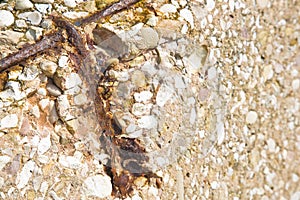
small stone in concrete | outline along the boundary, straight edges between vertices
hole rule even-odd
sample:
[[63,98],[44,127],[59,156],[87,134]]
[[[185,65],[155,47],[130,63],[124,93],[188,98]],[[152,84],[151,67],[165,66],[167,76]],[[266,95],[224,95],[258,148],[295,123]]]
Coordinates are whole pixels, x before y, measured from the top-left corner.
[[38,145],[38,154],[41,155],[48,151],[51,146],[50,135],[49,133],[47,136],[41,139]]
[[80,77],[77,73],[71,73],[70,75],[66,77],[65,83],[65,87],[66,89],[70,89],[80,85],[82,84],[82,81]]
[[137,70],[133,72],[131,79],[133,83],[136,87],[142,87],[146,85],[146,79],[145,74],[141,71]]
[[34,170],[35,164],[35,162],[31,160],[30,160],[26,163],[25,163],[23,167],[21,172],[18,175],[16,179],[16,183],[17,187],[19,190],[23,188],[28,184],[29,180],[31,177]]
[[22,28],[27,27],[27,25],[25,21],[26,20],[16,20],[15,23],[17,27]]
[[112,187],[110,178],[108,176],[102,175],[94,175],[96,176],[88,177],[84,182],[83,190],[87,196],[92,196],[100,198],[104,198],[110,196],[112,191]]
[[77,4],[75,0],[64,0],[64,4],[68,7],[69,7],[73,8],[77,6]]
[[263,69],[263,76],[265,81],[268,80],[270,80],[273,76],[274,73],[272,65],[266,65],[268,66],[264,66]]
[[206,3],[207,1],[206,6],[206,7],[208,11],[212,11],[215,7],[215,1],[213,0],[207,0]]
[[177,11],[176,5],[175,7],[173,4],[165,4],[159,8],[159,11],[163,13],[176,13]]
[[37,11],[33,11],[35,12],[28,12],[22,13],[18,15],[19,18],[27,20],[33,25],[39,25],[42,19],[42,14]]
[[3,155],[5,156],[0,156],[0,170],[1,170],[5,167],[7,163],[11,161],[11,157],[7,156]]
[[[24,33],[22,33],[15,31],[9,30],[5,30],[7,31],[0,31],[0,40],[3,41],[7,41],[8,44],[9,42],[15,44],[17,44],[24,35]],[[1,23],[1,15],[0,17],[0,25]],[[1,24],[0,26],[1,28]]]
[[32,0],[33,2],[40,3],[54,3],[54,0]]
[[14,22],[14,18],[13,14],[9,11],[5,10],[0,10],[0,27],[6,27],[12,25]]
[[87,103],[87,99],[86,95],[83,94],[79,94],[74,97],[74,101],[75,105],[83,105]]
[[139,93],[134,93],[134,98],[136,102],[144,102],[144,103],[148,101],[152,98],[153,94],[149,91],[143,91]]
[[179,89],[183,89],[187,87],[183,79],[184,78],[178,75],[176,75],[175,77],[174,75],[175,87],[175,88]]
[[15,9],[19,10],[23,10],[28,9],[33,7],[33,4],[28,0],[16,0],[15,7]]
[[47,61],[47,60],[42,62],[41,61],[40,66],[44,74],[49,77],[53,77],[54,74],[58,66],[57,65],[57,64],[51,61]]
[[257,113],[254,111],[249,111],[246,116],[246,122],[249,124],[254,124],[256,121],[258,117]]
[[187,9],[183,9],[181,10],[180,11],[180,16],[186,20],[190,25],[193,30],[194,27],[194,21],[193,16],[191,11]]
[[155,116],[151,115],[147,116],[143,116],[139,119],[137,121],[138,125],[140,128],[151,129],[156,127],[157,125],[157,120]]
[[263,8],[262,9],[267,7],[269,3],[269,0],[258,0],[256,1],[259,8]]
[[59,116],[58,116],[55,104],[56,103],[52,100],[51,102],[50,100],[49,107],[49,114],[48,118],[50,122],[50,123],[54,124],[59,118]]
[[62,93],[60,89],[55,85],[51,82],[49,82],[46,87],[46,88],[50,95],[54,96],[56,97],[61,95]]
[[17,126],[18,124],[18,116],[15,114],[9,114],[5,116],[5,117],[1,119],[0,124],[0,129],[8,128],[12,128]]
[[51,13],[52,7],[52,5],[50,4],[35,4],[36,9],[40,12],[44,14],[49,13]]
[[158,33],[152,28],[148,27],[144,27],[140,29],[140,38],[137,38],[136,40],[137,44],[136,44],[139,49],[148,49],[155,48],[157,46],[159,39]]

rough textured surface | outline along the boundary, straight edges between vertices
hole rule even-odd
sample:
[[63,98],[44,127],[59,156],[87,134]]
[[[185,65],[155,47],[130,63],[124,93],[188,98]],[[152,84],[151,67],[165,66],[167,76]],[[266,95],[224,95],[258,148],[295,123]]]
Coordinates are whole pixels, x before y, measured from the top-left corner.
[[[127,55],[119,62],[127,62],[123,65],[112,58],[99,69],[84,64],[80,71],[76,66],[76,57],[70,45],[65,43],[58,54],[53,50],[41,55],[37,55],[1,74],[0,89],[0,198],[7,199],[91,199],[99,198],[114,199],[111,195],[112,187],[110,179],[105,172],[103,164],[107,163],[109,156],[100,145],[99,137],[101,128],[94,111],[95,79],[104,66],[115,66],[110,75],[118,80],[114,85],[116,93],[123,100],[129,95],[130,101],[110,101],[112,107],[120,104],[124,108],[114,114],[119,126],[124,125],[124,132],[133,138],[143,138],[145,147],[160,148],[152,143],[165,145],[172,139],[178,127],[186,127],[188,123],[197,123],[198,127],[187,132],[189,140],[176,140],[169,162],[162,154],[156,157],[154,171],[162,180],[139,178],[134,181],[134,190],[130,199],[300,199],[300,194],[300,152],[300,91],[300,8],[299,1],[241,1],[237,0],[175,1],[148,1],[103,21],[104,27],[116,33],[128,47]],[[28,0],[24,1],[1,1],[0,6],[0,46],[1,58],[17,50],[30,40],[34,40],[55,27],[47,17],[51,12],[71,19],[83,16],[102,7],[102,1],[60,0]],[[105,51],[96,46],[91,50],[96,56],[103,55],[108,59],[115,47],[108,42]],[[183,94],[180,101],[172,96],[174,91],[181,92],[189,87],[189,99]],[[198,105],[184,116],[186,110],[178,108],[184,103],[189,108]],[[159,131],[149,131],[148,139],[140,127],[151,130],[156,126]],[[92,35],[89,27],[80,27],[81,32]],[[155,104],[166,109],[163,116],[160,109],[152,110]],[[151,5],[156,13],[144,6]],[[121,121],[121,117],[126,110],[127,116]],[[157,120],[154,116],[159,116],[163,120]],[[129,82],[133,85],[120,84]],[[159,123],[165,120],[168,124]]]

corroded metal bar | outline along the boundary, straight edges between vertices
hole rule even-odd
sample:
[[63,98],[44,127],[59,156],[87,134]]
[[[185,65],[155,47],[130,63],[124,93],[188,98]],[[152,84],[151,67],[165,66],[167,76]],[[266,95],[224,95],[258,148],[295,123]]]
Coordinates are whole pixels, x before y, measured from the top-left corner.
[[58,43],[63,42],[64,38],[61,32],[57,31],[44,36],[43,37],[43,38],[37,42],[24,47],[18,51],[9,55],[6,57],[0,60],[0,72],[1,72],[19,63],[24,60],[28,59],[28,58],[37,54],[43,52],[48,49],[52,48],[58,45]]
[[78,20],[74,23],[76,26],[80,26],[85,25],[89,23],[98,21],[100,19],[116,13],[128,8],[133,5],[142,0],[120,0],[120,1],[109,6],[104,9],[93,14],[89,16]]
[[81,56],[85,57],[88,53],[87,49],[85,47],[85,43],[82,37],[73,24],[60,17],[56,16],[51,16],[50,18],[54,21],[56,25],[62,29],[65,29],[67,33],[68,37],[68,41],[75,47],[77,51]]

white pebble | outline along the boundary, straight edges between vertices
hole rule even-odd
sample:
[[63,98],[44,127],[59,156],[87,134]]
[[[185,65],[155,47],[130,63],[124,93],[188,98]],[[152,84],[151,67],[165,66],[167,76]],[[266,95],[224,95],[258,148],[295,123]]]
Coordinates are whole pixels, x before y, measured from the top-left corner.
[[184,19],[190,24],[192,30],[194,27],[194,21],[193,16],[191,11],[187,9],[184,9],[180,10],[180,16]]
[[15,114],[10,114],[6,116],[2,119],[1,120],[0,125],[0,129],[11,128],[16,127],[18,124],[18,116]]
[[54,0],[32,0],[33,2],[40,3],[54,3]]
[[136,125],[131,123],[131,125],[130,123],[126,129],[127,134],[128,133],[132,132],[136,130]]
[[208,73],[207,79],[208,78],[210,80],[211,80],[215,79],[217,75],[217,71],[215,67],[214,66],[209,68],[207,73]]
[[235,11],[234,10],[234,4],[235,4],[234,0],[229,0],[229,7],[231,12]]
[[256,121],[258,117],[257,113],[254,111],[249,111],[246,116],[246,122],[249,124],[254,124]]
[[172,4],[165,4],[159,8],[159,11],[163,13],[176,13],[177,12],[177,8]]
[[225,131],[224,124],[225,123],[221,122],[217,124],[217,133],[218,137],[217,142],[218,145],[221,145],[225,138]]
[[292,176],[292,181],[294,182],[298,182],[299,180],[299,176],[297,174],[293,173]]
[[39,105],[42,111],[43,110],[49,105],[49,99],[42,99],[39,101]]
[[15,9],[20,10],[28,9],[33,7],[33,4],[28,0],[16,0],[15,7]]
[[161,107],[163,107],[168,100],[172,97],[174,92],[173,89],[165,85],[162,85],[159,89],[158,93],[157,91],[156,101],[157,105]]
[[134,103],[132,108],[132,112],[135,116],[139,116],[151,114],[150,113],[152,107],[152,104],[145,104],[147,105],[140,103]]
[[52,5],[50,4],[35,4],[36,9],[40,12],[44,14],[49,13],[51,13],[52,7]]
[[37,119],[38,117],[39,119],[40,115],[39,107],[36,105],[32,107],[31,112]]
[[266,8],[268,6],[269,0],[258,0],[260,1],[256,1],[259,7],[262,8]]
[[12,25],[14,22],[14,18],[13,14],[9,11],[5,10],[0,10],[0,27],[4,27]]
[[208,11],[212,11],[215,7],[215,1],[213,0],[207,0],[207,2],[206,7]]
[[38,145],[38,154],[41,155],[48,151],[51,145],[50,136],[50,134],[47,135],[47,136],[41,139]]
[[53,77],[53,74],[56,72],[57,66],[58,68],[57,64],[51,61],[47,61],[47,60],[42,62],[41,61],[40,66],[44,74],[49,77]]
[[52,83],[48,83],[46,87],[46,88],[50,95],[52,95],[56,97],[61,95],[62,93],[60,89],[55,85]]
[[5,156],[0,156],[0,170],[1,170],[5,167],[8,162],[10,162],[11,158],[12,157],[7,156],[3,155]]
[[270,137],[267,141],[268,148],[270,152],[275,152],[276,148],[276,142],[271,138]]
[[70,19],[75,19],[84,17],[88,16],[89,13],[87,12],[75,12],[69,11],[71,12],[65,12],[64,11],[63,16]]
[[27,12],[19,14],[18,17],[26,20],[31,21],[29,22],[33,25],[39,25],[42,19],[42,14],[37,11],[33,11],[35,12]]
[[65,83],[65,87],[66,89],[70,89],[80,85],[82,84],[82,81],[80,77],[77,73],[71,73],[70,75],[66,77]]
[[182,76],[176,75],[174,76],[175,86],[177,89],[182,89],[186,88],[186,85],[184,81]]
[[77,6],[77,4],[75,0],[64,0],[64,4],[68,7],[69,7],[73,8]]
[[59,158],[59,163],[64,167],[72,169],[77,169],[81,167],[82,165],[82,164],[79,158],[78,158],[74,156],[69,156],[61,155]]
[[300,79],[296,79],[292,81],[292,88],[294,91],[298,91],[298,90],[300,86]]
[[300,191],[296,191],[298,192],[293,193],[290,198],[290,200],[300,200]]
[[39,95],[46,96],[47,94],[47,92],[45,88],[39,88],[37,92]]
[[17,187],[19,190],[25,187],[27,184],[32,175],[33,169],[34,171],[35,163],[35,162],[31,160],[30,160],[26,163],[25,163],[22,169],[22,170],[18,175],[16,179],[16,183]]
[[142,102],[144,103],[151,99],[153,95],[150,91],[143,91],[139,93],[134,93],[134,98],[136,102]]
[[265,81],[268,80],[269,80],[273,77],[274,71],[273,73],[272,65],[266,65],[268,66],[264,66],[263,71],[263,76]]
[[79,94],[74,97],[74,101],[75,105],[83,105],[87,103],[87,96],[83,94]]
[[67,56],[60,56],[58,63],[59,67],[64,68],[68,66],[68,60],[69,60]]
[[212,183],[211,181],[211,188],[214,190],[218,188],[219,186],[218,182],[217,181],[213,181]]
[[140,128],[151,129],[156,127],[157,125],[157,120],[155,116],[151,115],[147,116],[143,116],[139,119],[137,121],[138,125]]
[[104,175],[95,175],[97,176],[88,177],[84,182],[83,191],[84,189],[85,195],[90,196],[98,197],[99,198],[103,198],[107,197],[111,195],[112,189],[111,181],[109,177]]

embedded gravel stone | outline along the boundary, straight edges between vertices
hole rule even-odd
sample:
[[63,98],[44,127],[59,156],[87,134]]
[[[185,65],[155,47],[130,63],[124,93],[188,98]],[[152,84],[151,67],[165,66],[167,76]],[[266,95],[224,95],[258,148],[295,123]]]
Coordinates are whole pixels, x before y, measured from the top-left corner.
[[23,167],[21,172],[18,175],[16,179],[16,184],[18,189],[21,189],[25,187],[29,181],[31,177],[34,170],[35,164],[35,162],[31,160],[30,160],[26,163],[25,163]]
[[38,3],[54,3],[54,0],[32,0],[33,2]]
[[153,95],[154,94],[149,91],[143,91],[139,93],[134,93],[134,97],[135,101],[140,102],[144,102],[144,103],[148,101],[152,98]]
[[250,124],[254,124],[256,121],[258,116],[256,112],[255,111],[251,111],[247,113],[246,118],[246,122]]
[[91,196],[100,198],[104,198],[110,196],[112,189],[111,181],[109,177],[104,175],[96,175],[94,176],[88,177],[84,182],[83,190],[87,196]]
[[48,132],[47,136],[41,139],[38,145],[38,154],[41,155],[48,151],[51,146],[50,135]]
[[76,87],[76,86],[80,86],[82,83],[82,81],[80,77],[77,73],[71,73],[70,75],[66,77],[65,86],[66,89],[70,89]]
[[194,27],[194,21],[193,16],[191,11],[187,9],[182,9],[180,12],[180,16],[186,20],[190,25],[193,30]]
[[87,103],[87,99],[88,100],[86,95],[82,94],[79,94],[74,97],[74,101],[75,105],[83,105]]
[[20,10],[28,9],[33,7],[33,3],[32,5],[31,1],[27,0],[16,0],[15,9]]
[[165,4],[159,8],[159,11],[163,13],[176,13],[177,11],[176,5],[175,7],[173,4]]
[[68,96],[66,95],[62,95],[57,98],[57,107],[56,105],[58,113],[58,114],[63,121],[68,120],[73,119],[73,118],[70,113],[69,111],[70,109],[70,104],[68,98]]
[[50,95],[55,96],[55,97],[61,95],[62,93],[63,92],[59,89],[61,88],[59,88],[51,82],[49,82],[46,87],[46,88]]
[[152,28],[148,27],[144,27],[140,30],[140,34],[142,38],[142,42],[139,43],[138,46],[141,49],[150,49],[156,47],[158,43],[159,39],[158,33]]
[[77,4],[75,0],[64,0],[64,4],[68,7],[69,7],[73,8],[77,6]]
[[[1,41],[5,41],[7,44],[10,43],[17,44],[24,35],[24,33],[22,33],[15,31],[9,30],[5,30],[7,31],[0,31],[0,39]],[[0,20],[1,22],[1,17]]]
[[52,5],[50,4],[35,4],[36,9],[40,12],[44,14],[49,13],[51,13],[52,9]]
[[11,128],[16,127],[18,124],[18,116],[15,114],[8,114],[10,115],[6,115],[5,117],[1,119],[0,124],[0,129]]
[[47,61],[47,60],[42,62],[41,61],[40,66],[44,74],[49,77],[53,77],[54,74],[58,66],[57,65],[57,64],[51,61]]
[[146,79],[145,75],[142,71],[138,70],[137,70],[133,72],[131,79],[135,86],[138,87],[142,87],[146,85]]
[[4,27],[12,25],[14,22],[14,18],[13,14],[9,11],[5,10],[0,10],[0,27]]
[[157,125],[157,121],[156,117],[152,115],[147,115],[149,116],[142,116],[139,120],[138,118],[137,122],[139,126],[139,127],[147,129],[151,129],[156,127]]
[[33,25],[39,25],[41,22],[42,18],[42,14],[36,11],[32,12],[28,12],[22,13],[18,15],[19,18],[27,20]]

